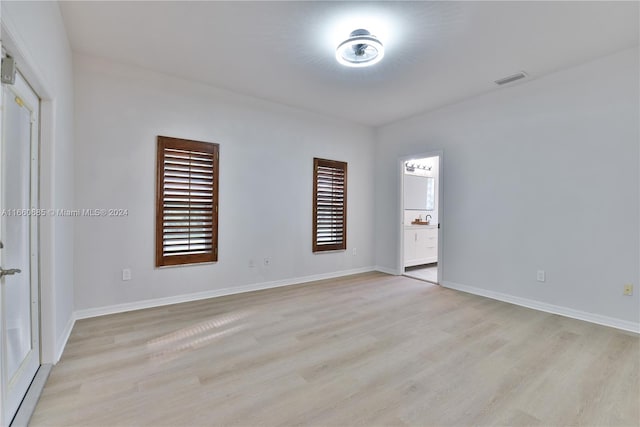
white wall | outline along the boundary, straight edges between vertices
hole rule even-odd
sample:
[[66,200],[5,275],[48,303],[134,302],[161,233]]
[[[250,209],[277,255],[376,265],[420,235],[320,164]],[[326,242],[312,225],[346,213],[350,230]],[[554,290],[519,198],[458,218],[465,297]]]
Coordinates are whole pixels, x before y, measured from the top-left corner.
[[[122,218],[77,218],[75,224],[75,302],[77,310],[81,310],[300,277],[373,267],[374,263],[374,168],[373,133],[370,129],[148,71],[85,56],[75,56],[76,130],[76,199],[79,208],[127,208],[130,215]],[[155,147],[157,134],[220,143],[219,260],[216,264],[155,269],[154,262]],[[314,156],[348,162],[348,251],[313,255],[311,251],[312,173]],[[133,281],[121,282],[121,268],[131,268]],[[271,257],[271,266],[263,266],[263,257]],[[256,262],[256,268],[248,268],[250,258]]]
[[[40,202],[42,208],[65,208],[70,209],[74,208],[73,116],[74,112],[73,95],[72,57],[63,22],[57,2],[26,2],[2,1],[2,44],[16,57],[18,66],[41,98],[41,175]],[[41,247],[41,310],[42,356],[45,363],[57,361],[72,325],[73,301],[73,221],[67,218],[46,218],[41,221],[40,235]]]
[[[397,171],[398,157],[442,149],[444,162],[442,171],[443,189],[443,281],[463,285],[637,323],[640,316],[639,104],[638,49],[632,49],[528,82],[494,92],[381,128],[377,134],[376,161],[376,259],[379,266],[397,270],[399,177]],[[636,291],[633,297],[622,296],[623,283],[634,283]],[[547,282],[536,282],[537,269],[546,269]]]

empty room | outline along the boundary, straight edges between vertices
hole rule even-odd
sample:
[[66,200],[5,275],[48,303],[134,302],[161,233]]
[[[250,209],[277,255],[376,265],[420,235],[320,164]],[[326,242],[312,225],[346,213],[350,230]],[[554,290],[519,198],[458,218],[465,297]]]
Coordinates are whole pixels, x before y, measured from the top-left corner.
[[0,1],[2,61],[0,177],[0,426],[640,426],[640,1],[8,1]]

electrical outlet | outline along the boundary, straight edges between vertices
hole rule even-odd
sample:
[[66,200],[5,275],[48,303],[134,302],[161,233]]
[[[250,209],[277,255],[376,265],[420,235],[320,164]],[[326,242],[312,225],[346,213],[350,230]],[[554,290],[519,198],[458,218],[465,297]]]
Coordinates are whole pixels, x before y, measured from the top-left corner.
[[249,268],[253,268],[255,267],[255,263],[254,259],[249,259],[248,266]]
[[130,281],[132,277],[131,274],[131,269],[127,268],[126,268],[122,270],[122,281]]
[[538,282],[545,282],[545,271],[543,270],[539,270],[538,269],[536,278]]
[[352,252],[353,256],[357,256],[357,249],[354,247],[352,250]]
[[626,296],[632,296],[633,294],[633,285],[631,284],[625,284],[623,294]]
[[264,260],[264,266],[268,267],[270,265],[271,261],[270,257],[265,257]]

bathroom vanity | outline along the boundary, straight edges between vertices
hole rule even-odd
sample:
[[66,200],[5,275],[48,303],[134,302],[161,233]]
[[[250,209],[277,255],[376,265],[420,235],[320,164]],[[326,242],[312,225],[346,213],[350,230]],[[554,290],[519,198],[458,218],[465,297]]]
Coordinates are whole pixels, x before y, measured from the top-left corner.
[[405,225],[404,230],[404,266],[408,267],[425,264],[434,263],[438,261],[438,233],[437,224],[431,225]]

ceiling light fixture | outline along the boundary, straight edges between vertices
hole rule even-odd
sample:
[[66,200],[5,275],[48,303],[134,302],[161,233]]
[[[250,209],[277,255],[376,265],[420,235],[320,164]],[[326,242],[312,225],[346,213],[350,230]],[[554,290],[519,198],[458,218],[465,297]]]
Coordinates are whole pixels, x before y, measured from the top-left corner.
[[373,65],[381,61],[384,56],[384,48],[381,42],[367,30],[363,29],[358,29],[351,32],[350,37],[340,43],[336,49],[336,59],[340,64],[351,67],[364,67]]
[[415,169],[419,169],[427,171],[431,171],[432,170],[432,166],[427,166],[427,165],[415,162],[406,162],[405,166],[407,171],[413,172]]

